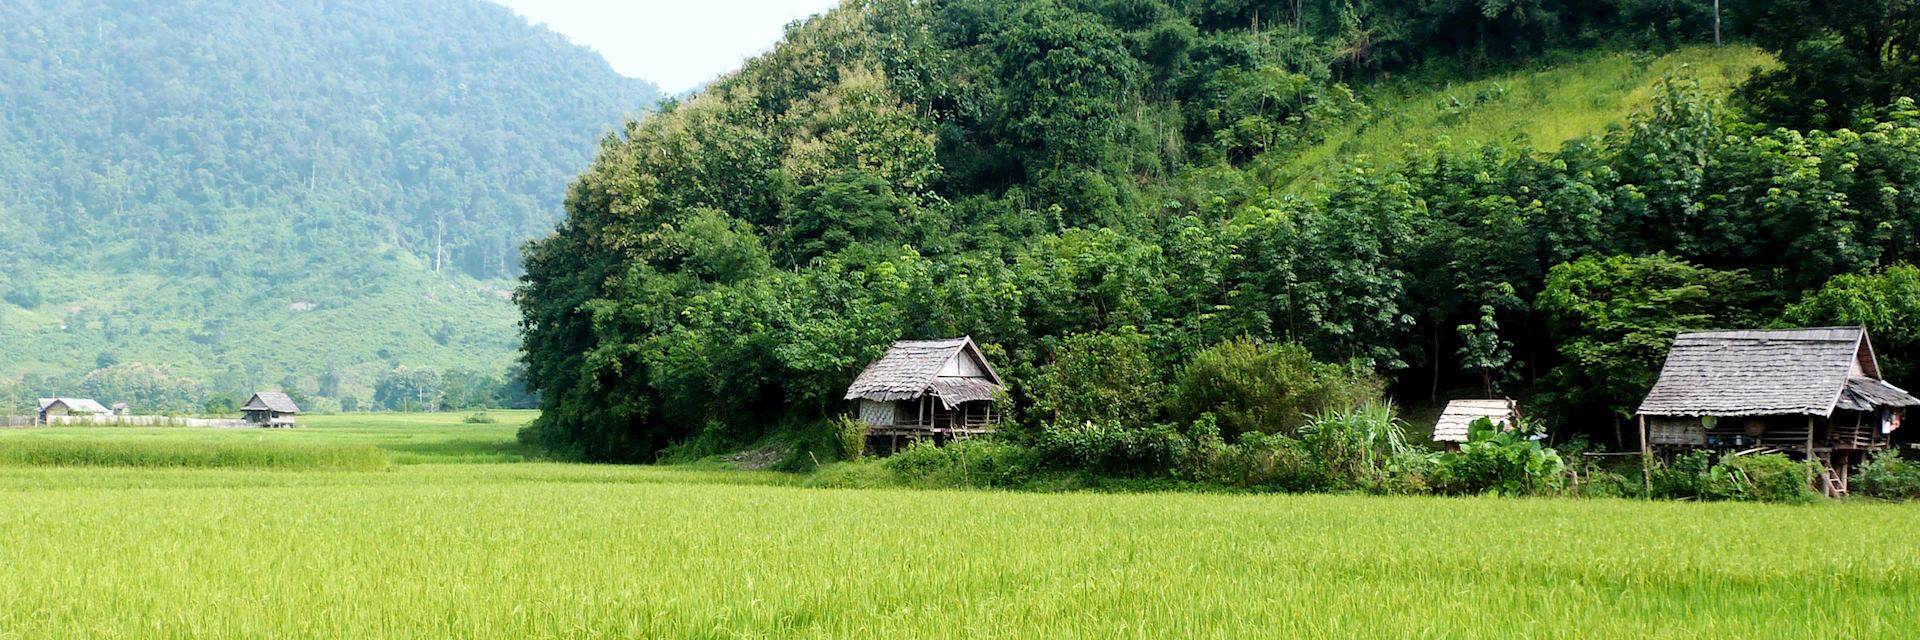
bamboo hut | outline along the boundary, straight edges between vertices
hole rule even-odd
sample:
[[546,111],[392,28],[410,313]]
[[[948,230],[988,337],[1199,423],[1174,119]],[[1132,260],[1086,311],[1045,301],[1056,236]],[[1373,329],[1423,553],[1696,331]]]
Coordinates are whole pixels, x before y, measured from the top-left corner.
[[936,441],[992,432],[1001,417],[994,409],[995,396],[1005,389],[1005,384],[969,336],[955,339],[893,342],[884,356],[868,365],[845,393],[845,399],[858,401],[858,416],[868,427],[868,437],[887,437],[896,449],[900,439],[932,438]]
[[1829,471],[1815,483],[1829,495],[1845,495],[1851,466],[1873,451],[1886,448],[1907,407],[1920,405],[1920,399],[1883,380],[1867,332],[1858,326],[1829,328],[1688,333],[1677,337],[1654,387],[1637,411],[1643,452],[1648,458],[1678,449],[1707,448],[1744,453],[1785,453],[1801,459],[1818,461]]

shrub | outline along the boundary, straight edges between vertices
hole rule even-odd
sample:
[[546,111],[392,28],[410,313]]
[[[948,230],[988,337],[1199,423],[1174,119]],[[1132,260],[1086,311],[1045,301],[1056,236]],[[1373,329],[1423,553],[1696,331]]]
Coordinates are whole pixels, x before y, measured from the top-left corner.
[[847,416],[842,416],[833,421],[833,428],[837,436],[840,449],[841,459],[848,461],[857,461],[865,455],[868,428],[865,423],[855,418]]
[[1337,482],[1349,487],[1374,489],[1383,485],[1389,460],[1412,452],[1406,442],[1404,424],[1395,415],[1391,403],[1369,402],[1359,407],[1325,411],[1310,419],[1306,425],[1300,428],[1301,442]]
[[1807,502],[1821,497],[1808,482],[1815,470],[1810,468],[1810,463],[1795,462],[1782,454],[1743,456],[1726,455],[1710,472],[1718,485],[1722,486],[1730,499],[1737,500],[1775,502]]
[[1223,485],[1243,488],[1291,492],[1323,491],[1333,487],[1332,478],[1321,463],[1312,456],[1298,440],[1282,435],[1250,433],[1235,444],[1219,444],[1207,450],[1202,473],[1204,480]]
[[481,410],[463,417],[463,422],[469,424],[494,424],[499,421],[484,410]]
[[1807,463],[1793,461],[1782,454],[1739,456],[1724,453],[1716,461],[1712,453],[1705,451],[1693,451],[1677,455],[1670,461],[1654,469],[1651,474],[1655,496],[1678,499],[1798,502],[1819,498],[1808,480],[1813,474]]
[[1449,452],[1437,458],[1435,488],[1454,494],[1532,495],[1553,492],[1561,486],[1564,463],[1556,451],[1543,446],[1533,437],[1536,431],[1525,425],[1516,429],[1499,429],[1484,417],[1469,426],[1469,439],[1458,452]]
[[1308,350],[1296,344],[1270,345],[1244,339],[1221,343],[1200,352],[1179,372],[1166,402],[1171,417],[1179,422],[1192,422],[1204,413],[1216,414],[1222,434],[1232,442],[1249,433],[1296,435],[1308,415],[1355,406],[1381,395],[1378,382],[1351,377],[1340,367],[1315,361]]
[[1055,361],[1041,370],[1032,383],[1033,408],[1031,415],[1053,425],[1078,425],[1094,423],[1125,429],[1148,427],[1154,420],[1161,381],[1147,354],[1146,337],[1134,331],[1078,334],[1067,338],[1055,355]]
[[1017,487],[1026,483],[1039,468],[1039,455],[1030,448],[986,438],[973,438],[953,441],[941,446],[929,441],[918,441],[896,454],[884,459],[884,467],[912,484],[943,486],[996,487]]
[[1047,464],[1059,468],[1131,476],[1176,474],[1193,460],[1194,442],[1173,425],[1159,424],[1145,428],[1133,428],[1107,422],[1088,421],[1080,424],[1053,424],[1044,428],[1038,449],[1041,457]]
[[1878,498],[1898,500],[1920,499],[1920,466],[1901,458],[1895,451],[1882,451],[1876,453],[1868,460],[1860,464],[1856,472],[1852,475],[1850,488],[1865,496]]

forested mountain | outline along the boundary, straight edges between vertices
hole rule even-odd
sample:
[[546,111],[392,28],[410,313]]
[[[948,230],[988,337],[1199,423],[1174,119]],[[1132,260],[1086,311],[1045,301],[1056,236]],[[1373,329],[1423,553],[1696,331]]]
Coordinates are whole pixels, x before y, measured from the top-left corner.
[[184,387],[222,380],[198,395],[287,382],[311,392],[338,393],[339,380],[364,399],[376,376],[397,366],[462,367],[500,374],[512,357],[512,318],[504,281],[519,274],[519,244],[552,228],[567,180],[586,164],[599,137],[658,99],[655,86],[615,74],[599,56],[484,0],[402,0],[393,2],[16,0],[0,4],[0,343],[0,379],[35,373],[28,393],[83,392],[81,376],[105,362],[148,365]]
[[[520,298],[530,379],[546,411],[525,438],[588,459],[651,460],[665,451],[711,452],[842,413],[845,385],[893,339],[972,335],[1004,368],[1016,417],[1003,436],[1057,464],[1166,472],[1174,451],[1257,430],[1287,438],[1304,402],[1281,401],[1334,371],[1382,382],[1395,398],[1422,403],[1448,394],[1521,396],[1565,433],[1605,438],[1646,387],[1675,330],[1724,326],[1868,323],[1888,360],[1914,362],[1911,267],[1920,224],[1920,112],[1879,69],[1909,69],[1915,20],[1908,2],[1864,18],[1838,3],[1725,2],[1729,56],[1752,61],[1737,74],[1675,65],[1603,130],[1556,131],[1540,145],[1510,132],[1471,140],[1435,135],[1404,115],[1416,110],[1450,131],[1489,110],[1549,109],[1561,101],[1545,83],[1479,82],[1498,70],[1550,70],[1598,50],[1624,68],[1571,79],[1589,108],[1641,90],[1633,78],[1675,48],[1714,51],[1714,4],[1658,1],[1266,2],[1255,0],[858,0],[792,29],[778,48],[696,95],[628,127],[573,184],[559,231],[531,245]],[[1406,82],[1465,88],[1430,104],[1395,112]],[[1796,91],[1841,85],[1817,102]]]

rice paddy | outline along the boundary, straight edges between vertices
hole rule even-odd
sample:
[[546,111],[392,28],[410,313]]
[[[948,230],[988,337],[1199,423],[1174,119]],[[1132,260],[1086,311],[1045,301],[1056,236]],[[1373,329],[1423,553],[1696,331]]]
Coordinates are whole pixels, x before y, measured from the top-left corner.
[[219,447],[254,438],[326,446],[369,446],[414,461],[367,470],[0,465],[0,637],[722,638],[1737,637],[1912,637],[1920,608],[1920,507],[1852,502],[1794,506],[1555,499],[1532,500],[1175,494],[1052,494],[803,488],[798,477],[770,473],[509,461],[512,424],[464,425],[448,418],[339,417],[287,432],[109,429],[0,432],[0,452],[25,443],[173,442]]

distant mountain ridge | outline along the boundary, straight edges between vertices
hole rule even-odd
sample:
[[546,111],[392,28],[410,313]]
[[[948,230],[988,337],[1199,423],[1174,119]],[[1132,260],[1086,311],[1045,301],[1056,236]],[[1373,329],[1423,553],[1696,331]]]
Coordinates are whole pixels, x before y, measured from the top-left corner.
[[398,366],[505,368],[513,351],[513,312],[503,297],[518,271],[518,244],[552,228],[568,182],[587,164],[601,137],[660,98],[656,85],[619,75],[597,54],[485,0],[401,0],[367,3],[268,0],[23,2],[0,3],[0,381],[33,373],[41,386],[71,386],[104,362],[145,363],[206,385],[206,395],[284,381],[319,391],[325,377],[363,394],[375,375]]

